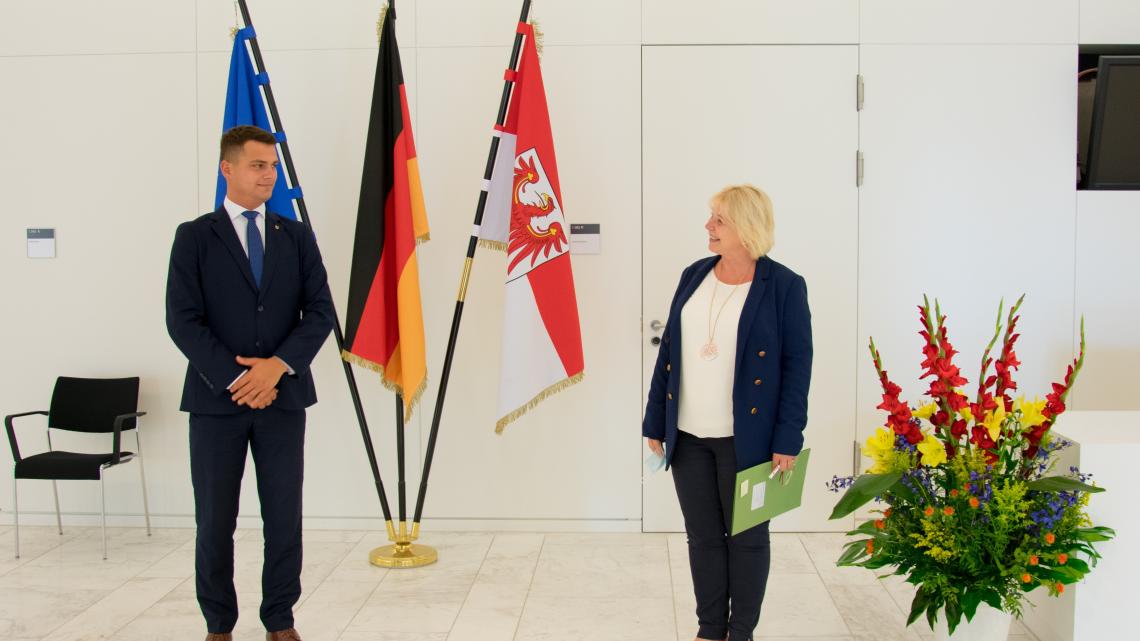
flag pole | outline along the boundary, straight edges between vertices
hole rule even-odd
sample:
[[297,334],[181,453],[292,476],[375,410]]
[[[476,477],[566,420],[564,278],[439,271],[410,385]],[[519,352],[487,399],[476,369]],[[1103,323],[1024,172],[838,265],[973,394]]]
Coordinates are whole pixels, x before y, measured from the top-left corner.
[[[459,288],[431,427],[419,488],[411,535],[413,540],[418,537],[426,492],[441,419],[443,406],[453,359],[475,252],[479,242],[478,229],[482,222],[488,195],[488,190],[501,138],[493,135],[484,173],[484,186],[479,195],[474,221],[475,230],[470,237]],[[496,124],[500,128],[505,122],[514,81],[507,79],[504,83]],[[523,33],[516,33],[509,65],[510,70],[517,70],[523,37]],[[523,0],[519,23],[527,22],[531,4],[530,0]]]
[[[397,537],[376,457],[355,377],[350,363],[342,361],[349,389],[383,514],[389,539],[395,541]],[[287,139],[283,134],[283,130],[271,85],[265,76],[262,85],[270,116],[282,153],[282,163],[293,188],[302,223],[313,233],[313,228],[298,181]],[[258,73],[265,74],[265,68],[256,33],[248,37]],[[340,324],[340,320],[334,305],[332,311],[334,320],[333,331],[339,353],[343,351],[344,339]],[[245,27],[252,29],[250,14],[245,0],[237,0]],[[402,426],[398,423],[396,428],[399,434]]]

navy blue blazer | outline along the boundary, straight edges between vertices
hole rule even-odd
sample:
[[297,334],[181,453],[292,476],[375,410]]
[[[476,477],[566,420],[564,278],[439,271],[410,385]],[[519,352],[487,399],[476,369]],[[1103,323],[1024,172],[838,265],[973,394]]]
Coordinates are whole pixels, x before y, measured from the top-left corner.
[[309,367],[334,325],[334,312],[325,270],[313,234],[301,223],[267,212],[265,223],[265,252],[261,288],[257,287],[246,255],[228,213],[222,208],[178,226],[171,253],[166,296],[166,321],[170,336],[188,360],[180,410],[204,414],[233,414],[249,409],[234,403],[226,389],[245,368],[235,361],[237,355],[267,358],[278,355],[295,373],[281,377],[273,407],[297,410],[313,405],[317,399]]
[[[760,258],[743,307],[738,327],[734,382],[732,391],[734,444],[738,471],[769,461],[774,453],[797,455],[802,449],[813,353],[810,314],[805,280],[787,267],[765,256]],[[670,309],[650,387],[643,425],[643,436],[665,442],[667,466],[671,462],[678,436],[678,413],[683,362],[681,339],[681,309],[721,257],[713,256],[697,261],[684,270]],[[691,346],[686,353],[695,355],[697,346]]]

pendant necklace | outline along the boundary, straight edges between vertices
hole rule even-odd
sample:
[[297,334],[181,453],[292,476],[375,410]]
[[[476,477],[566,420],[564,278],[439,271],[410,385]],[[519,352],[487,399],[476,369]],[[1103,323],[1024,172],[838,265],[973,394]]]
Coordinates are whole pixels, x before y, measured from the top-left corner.
[[712,315],[719,279],[714,275],[714,286],[712,295],[710,299],[709,313],[708,316],[709,320],[708,341],[700,348],[700,356],[703,360],[710,361],[716,359],[719,354],[719,350],[715,340],[715,334],[717,325],[720,317],[726,306],[733,295],[740,285],[736,285],[725,299],[716,315],[715,322]]

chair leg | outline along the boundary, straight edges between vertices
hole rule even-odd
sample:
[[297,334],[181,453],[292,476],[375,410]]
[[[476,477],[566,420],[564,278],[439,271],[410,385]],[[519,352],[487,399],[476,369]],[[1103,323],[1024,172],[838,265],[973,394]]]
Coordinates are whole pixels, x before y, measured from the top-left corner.
[[17,488],[18,480],[13,477],[13,507],[15,538],[15,558],[20,559],[19,534],[18,498],[18,493]]
[[52,482],[56,513],[57,513],[57,526],[59,534],[63,536],[61,514],[58,493],[57,481],[53,479]]
[[100,476],[100,489],[101,505],[102,527],[103,555],[103,560],[107,560],[107,548],[106,525],[105,492],[105,481],[101,474]]
[[151,537],[151,524],[150,522],[145,472],[143,464],[143,456],[141,450],[141,442],[139,434],[139,429],[136,425],[135,433],[138,452],[136,457],[139,464],[141,484],[142,486],[142,494],[144,506],[144,513],[147,531],[147,535]]

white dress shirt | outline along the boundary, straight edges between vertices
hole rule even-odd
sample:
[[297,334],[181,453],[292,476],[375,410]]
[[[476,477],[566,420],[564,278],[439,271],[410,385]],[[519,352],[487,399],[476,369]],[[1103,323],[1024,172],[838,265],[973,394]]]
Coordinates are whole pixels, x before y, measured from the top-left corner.
[[[266,208],[264,202],[253,210],[248,210],[230,200],[227,196],[223,202],[224,209],[230,217],[243,250],[248,258],[249,254],[248,241],[248,220],[243,214],[247,211],[255,211],[259,214],[254,220],[262,240],[263,248],[263,257],[267,239],[265,232],[265,214]],[[244,370],[226,389],[230,389],[249,370]],[[294,371],[287,363],[282,360],[286,367],[288,375],[294,375]]]
[[249,253],[247,233],[248,225],[248,219],[243,215],[245,211],[255,211],[259,214],[255,219],[255,223],[261,236],[264,250],[266,241],[265,226],[265,214],[266,208],[264,203],[252,210],[248,210],[235,203],[226,197],[223,202],[223,206],[230,217],[242,247],[248,257]]
[[[738,325],[750,284],[730,285],[719,281],[712,269],[681,310],[681,346],[684,364],[679,391],[678,429],[701,438],[733,437],[733,409],[732,394],[734,382]],[[715,327],[714,339],[718,352],[716,359],[706,360],[701,357],[702,347],[709,342],[710,327],[714,323]]]

